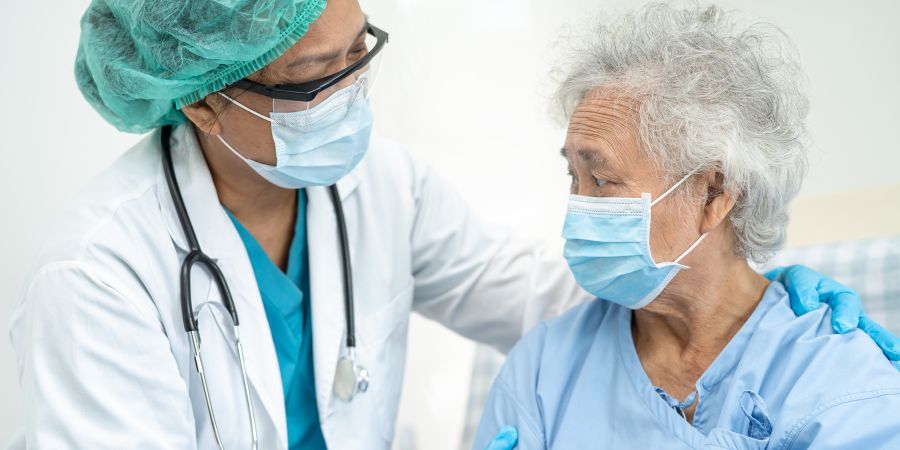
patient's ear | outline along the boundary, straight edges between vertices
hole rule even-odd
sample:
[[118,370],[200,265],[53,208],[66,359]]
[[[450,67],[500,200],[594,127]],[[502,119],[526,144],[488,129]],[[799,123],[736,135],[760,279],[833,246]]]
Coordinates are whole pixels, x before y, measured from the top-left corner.
[[707,176],[707,199],[700,232],[707,233],[719,226],[727,217],[736,204],[736,197],[724,189],[724,175],[719,172],[710,172]]

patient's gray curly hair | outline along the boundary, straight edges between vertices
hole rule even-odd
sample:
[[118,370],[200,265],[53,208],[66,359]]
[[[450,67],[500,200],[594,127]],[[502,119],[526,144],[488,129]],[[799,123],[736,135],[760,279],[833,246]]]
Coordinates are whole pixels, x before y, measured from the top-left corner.
[[622,90],[639,103],[640,134],[644,151],[674,180],[697,170],[717,170],[724,176],[725,188],[738,199],[730,217],[737,239],[737,253],[762,263],[785,244],[789,203],[797,193],[806,172],[808,142],[805,121],[808,109],[805,78],[791,40],[776,26],[760,22],[740,26],[732,14],[716,6],[702,7],[694,3],[678,6],[658,3],[648,5],[611,20],[602,20],[590,28],[589,34],[567,41],[574,48],[567,52],[554,102],[566,122],[586,94],[597,88]]

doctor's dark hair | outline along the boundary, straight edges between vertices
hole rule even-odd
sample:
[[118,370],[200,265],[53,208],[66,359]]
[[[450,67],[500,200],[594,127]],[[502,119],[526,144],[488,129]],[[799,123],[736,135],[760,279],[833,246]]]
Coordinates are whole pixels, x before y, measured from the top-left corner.
[[739,27],[732,14],[714,6],[702,7],[692,2],[682,7],[659,3],[650,4],[614,19],[596,21],[585,34],[566,38],[564,45],[570,47],[557,77],[560,81],[554,101],[558,114],[566,123],[583,98],[594,89],[618,91],[639,102],[639,131],[644,153],[673,180],[697,170],[717,170],[724,180],[724,188],[738,200],[729,217],[735,231],[738,253],[757,262],[764,262],[785,244],[789,204],[798,192],[807,170],[808,137],[805,121],[808,110],[806,82],[791,40],[775,25],[758,22]]

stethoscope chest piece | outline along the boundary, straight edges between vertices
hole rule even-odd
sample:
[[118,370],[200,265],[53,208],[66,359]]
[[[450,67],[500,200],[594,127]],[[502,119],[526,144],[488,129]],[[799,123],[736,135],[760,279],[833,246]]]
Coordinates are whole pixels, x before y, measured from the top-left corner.
[[351,402],[357,394],[366,392],[369,387],[369,372],[356,362],[355,348],[348,348],[348,354],[341,357],[338,362],[336,368],[334,384],[334,392],[337,397],[344,402]]

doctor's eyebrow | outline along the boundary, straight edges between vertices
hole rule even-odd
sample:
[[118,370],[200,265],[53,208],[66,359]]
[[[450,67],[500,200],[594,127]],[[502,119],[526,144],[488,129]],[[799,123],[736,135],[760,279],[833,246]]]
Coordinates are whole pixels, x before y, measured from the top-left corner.
[[[324,53],[302,56],[294,60],[288,64],[288,68],[291,68],[308,64],[315,63],[315,64],[327,62],[338,58],[343,53],[344,49],[337,49],[339,50],[329,51]],[[354,41],[355,42],[367,33],[368,25],[368,16],[365,16],[365,20]]]

